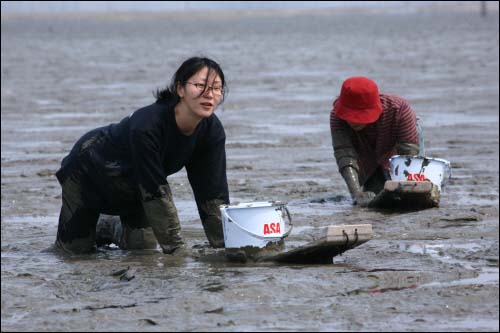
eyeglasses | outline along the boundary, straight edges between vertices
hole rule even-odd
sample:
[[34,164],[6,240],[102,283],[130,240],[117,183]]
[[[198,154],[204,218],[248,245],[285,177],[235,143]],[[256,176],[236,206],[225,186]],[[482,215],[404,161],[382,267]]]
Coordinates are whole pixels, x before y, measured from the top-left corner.
[[223,93],[223,89],[222,86],[208,86],[208,87],[204,84],[203,83],[199,83],[185,82],[192,85],[198,90],[201,92],[207,92],[211,90],[213,91],[214,95],[220,95]]

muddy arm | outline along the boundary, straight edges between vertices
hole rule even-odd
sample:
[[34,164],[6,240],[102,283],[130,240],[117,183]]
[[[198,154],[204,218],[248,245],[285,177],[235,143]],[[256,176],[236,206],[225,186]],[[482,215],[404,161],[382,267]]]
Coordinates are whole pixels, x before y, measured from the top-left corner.
[[339,173],[346,167],[353,167],[358,173],[359,169],[357,159],[358,161],[358,155],[354,147],[348,130],[336,130],[331,132],[332,138],[332,143],[334,154],[338,167]]
[[396,144],[397,154],[400,155],[408,155],[415,156],[419,154],[419,145],[417,144],[405,142],[406,143],[398,143]]
[[352,144],[351,138],[348,130],[337,130],[332,132],[332,143],[334,151],[334,155],[336,159],[339,170],[348,188],[354,203],[363,206],[367,206],[368,202],[375,196],[373,192],[363,192],[359,182],[358,174],[359,168],[357,160],[358,155]]
[[169,254],[173,252],[184,244],[180,235],[180,224],[176,208],[173,202],[169,186],[167,185],[169,184],[160,186],[160,190],[163,196],[149,200],[143,202],[144,213],[153,230],[154,234],[164,253]]
[[353,203],[363,207],[366,207],[371,200],[375,197],[375,193],[367,191],[363,191],[359,183],[357,171],[351,166],[347,166],[342,169],[341,173],[349,189],[351,196],[353,200]]
[[221,217],[219,206],[220,205],[229,203],[229,195],[226,172],[225,136],[223,139],[199,152],[186,167],[190,183],[194,193],[201,221],[207,238],[211,246],[217,248],[224,247],[224,241]]
[[222,200],[218,199],[212,199],[214,200],[209,200],[202,203],[198,206],[203,227],[207,238],[211,246],[215,248],[222,248],[226,245],[224,243],[223,226],[222,228],[221,214],[219,206],[227,203]]
[[179,234],[180,226],[176,208],[173,202],[171,191],[166,179],[166,175],[162,164],[161,151],[162,144],[164,144],[163,139],[150,130],[138,126],[140,129],[131,129],[130,136],[130,143],[134,164],[135,178],[137,179],[141,197],[142,204],[146,218],[153,230],[154,234],[164,253],[171,253],[181,246],[183,243]]

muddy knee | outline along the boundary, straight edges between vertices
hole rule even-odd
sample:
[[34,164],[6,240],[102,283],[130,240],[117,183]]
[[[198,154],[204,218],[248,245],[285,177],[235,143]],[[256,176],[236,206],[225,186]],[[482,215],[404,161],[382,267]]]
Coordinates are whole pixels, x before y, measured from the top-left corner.
[[112,244],[113,243],[118,245],[122,235],[122,230],[121,221],[118,216],[113,216],[101,214],[96,226],[96,243],[98,247]]

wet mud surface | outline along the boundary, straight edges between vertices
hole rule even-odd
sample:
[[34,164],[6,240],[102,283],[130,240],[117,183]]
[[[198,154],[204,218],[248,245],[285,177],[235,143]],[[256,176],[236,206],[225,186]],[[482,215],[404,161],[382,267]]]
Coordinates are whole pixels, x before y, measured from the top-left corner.
[[[238,331],[253,330],[376,330],[499,331],[498,245],[499,175],[499,25],[498,10],[481,19],[477,12],[426,10],[385,13],[319,12],[298,13],[286,12],[200,15],[82,16],[26,18],[2,17],[1,82],[1,330],[51,331],[56,330],[128,330]],[[231,89],[224,104],[217,112],[226,129],[228,178],[232,201],[286,200],[296,228],[287,240],[287,247],[309,241],[312,229],[330,225],[372,223],[375,238],[335,259],[328,265],[306,265],[226,262],[223,253],[206,248],[206,241],[184,170],[169,178],[189,252],[183,256],[164,255],[156,251],[126,251],[106,247],[89,256],[62,257],[47,250],[55,240],[61,196],[54,174],[60,162],[76,140],[89,129],[118,121],[140,107],[153,102],[151,91],[164,86],[180,63],[187,57],[202,53],[221,62]],[[428,156],[452,161],[452,179],[443,189],[440,207],[419,211],[370,210],[353,206],[332,154],[328,113],[345,77],[362,74],[374,78],[381,91],[405,96],[422,121]]]

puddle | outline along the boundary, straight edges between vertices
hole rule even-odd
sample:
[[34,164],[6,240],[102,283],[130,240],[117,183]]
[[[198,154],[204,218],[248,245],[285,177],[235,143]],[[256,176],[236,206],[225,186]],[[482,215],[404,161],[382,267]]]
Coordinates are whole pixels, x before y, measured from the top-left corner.
[[485,248],[473,243],[453,244],[454,245],[437,244],[427,244],[419,242],[401,242],[399,245],[399,249],[410,253],[422,255],[428,255],[432,258],[447,264],[460,266],[468,270],[474,271],[478,273],[477,277],[460,279],[448,282],[440,282],[438,281],[420,285],[419,287],[432,287],[434,286],[445,287],[480,284],[499,284],[499,267],[489,267],[482,265],[480,272],[473,266],[478,266],[480,263],[476,261],[465,260],[453,257],[447,254],[451,249],[458,249],[467,251],[467,253],[473,253]]
[[415,254],[419,254],[423,255],[427,253],[427,249],[425,244],[421,243],[411,243],[413,244],[400,243],[399,245],[399,249],[407,252]]
[[476,194],[472,193],[465,193],[461,192],[459,196],[455,196],[454,199],[454,204],[460,205],[464,206],[469,205],[472,203],[475,205],[480,206],[491,206],[498,205],[499,200],[498,195],[499,194],[493,194],[492,193],[491,198],[485,198],[477,197]]
[[477,277],[472,278],[468,278],[447,282],[433,282],[426,284],[420,285],[420,287],[448,287],[470,285],[486,285],[484,284],[498,285],[499,281],[499,269],[492,267],[486,267],[482,268]]

